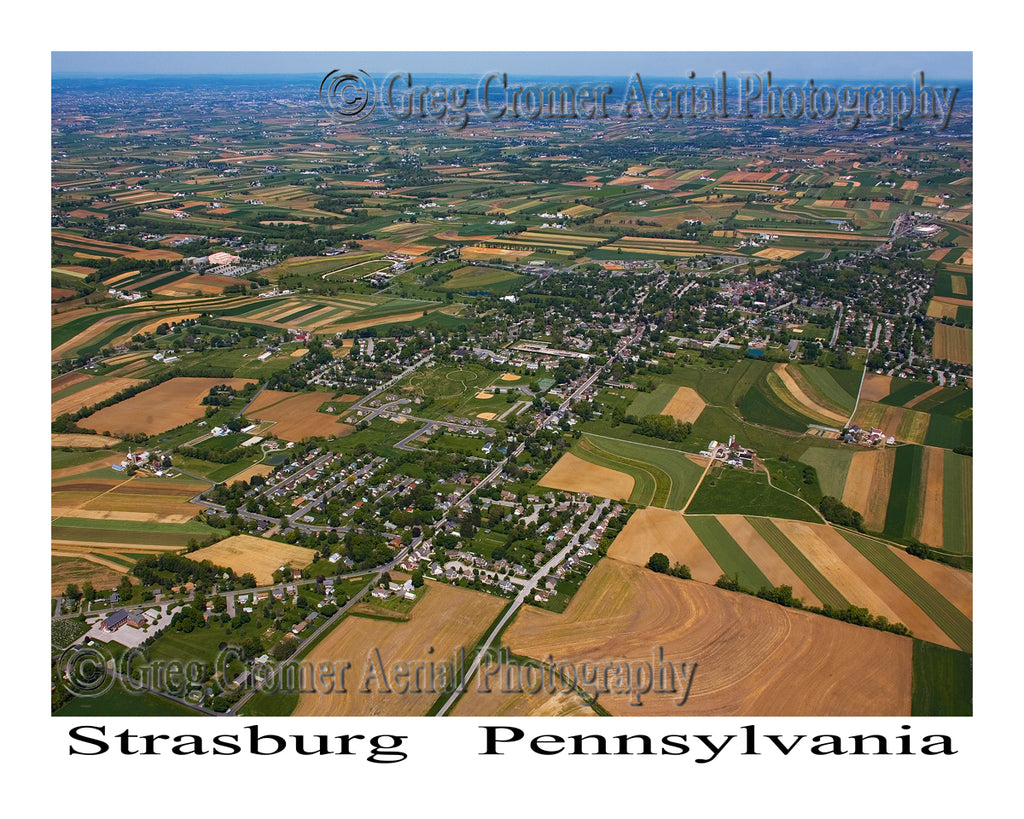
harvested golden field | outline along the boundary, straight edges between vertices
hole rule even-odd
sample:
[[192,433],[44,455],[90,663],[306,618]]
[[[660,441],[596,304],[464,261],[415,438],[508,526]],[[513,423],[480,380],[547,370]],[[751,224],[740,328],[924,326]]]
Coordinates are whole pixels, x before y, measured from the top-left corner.
[[937,323],[934,331],[933,354],[936,359],[943,359],[966,365],[972,365],[973,339],[972,329]]
[[632,476],[601,466],[590,463],[570,453],[565,453],[538,483],[539,486],[573,492],[580,492],[620,500],[627,500],[634,488],[634,480]]
[[706,405],[698,393],[690,387],[680,387],[669,402],[661,412],[661,414],[669,415],[681,422],[695,422],[703,411]]
[[688,565],[695,580],[712,584],[721,576],[722,570],[680,512],[651,507],[635,512],[609,548],[609,556],[637,566],[644,567],[654,552],[664,553],[673,565],[677,562]]
[[479,261],[485,261],[493,259],[508,260],[510,259],[516,261],[530,255],[534,251],[528,250],[514,250],[502,248],[490,248],[478,246],[468,246],[461,249],[460,254],[460,258],[464,260]]
[[62,447],[85,448],[105,448],[119,443],[120,439],[101,435],[83,434],[61,434],[51,433],[51,447],[56,448]]
[[803,600],[808,605],[821,605],[819,598],[808,588],[804,582],[766,541],[761,536],[743,515],[721,515],[716,518],[731,536],[742,548],[774,586],[789,585],[793,590],[794,596]]
[[[558,662],[605,664],[611,661],[652,662],[652,647],[661,646],[666,660],[686,664],[687,681],[678,678],[676,693],[647,693],[640,707],[632,706],[627,693],[599,693],[598,703],[616,716],[908,716],[911,710],[911,639],[855,626],[696,582],[676,579],[608,558],[596,565],[563,615],[529,609],[521,611],[503,638],[514,653],[542,659],[552,654]],[[692,683],[685,704],[678,705],[688,682]]]
[[790,259],[803,253],[804,251],[800,249],[793,249],[778,247],[771,247],[757,251],[753,255],[760,258],[766,258],[771,260]]
[[923,444],[930,422],[930,416],[926,413],[900,407],[895,407],[862,400],[859,404],[852,422],[865,429],[876,428],[880,429],[888,436],[893,436],[896,440],[908,443]]
[[828,525],[775,520],[777,526],[815,566],[830,583],[853,605],[867,609],[873,616],[885,616],[891,622],[903,622],[918,638],[956,649],[957,645],[891,580],[834,529]]
[[249,481],[253,477],[258,475],[264,477],[274,471],[274,467],[268,464],[256,464],[231,477],[224,483],[227,485],[242,481]]
[[920,513],[914,527],[914,536],[927,545],[939,549],[943,548],[943,483],[945,450],[926,445],[923,449],[920,490],[918,506]]
[[355,431],[352,425],[339,422],[338,415],[318,412],[318,408],[331,398],[331,393],[316,392],[310,393],[298,393],[269,390],[264,390],[248,409],[246,413],[251,420],[273,421],[274,425],[265,432],[285,441],[299,441],[308,437],[343,437]]
[[95,382],[73,393],[55,401],[51,405],[51,421],[63,414],[76,412],[80,409],[94,405],[128,388],[136,386],[144,382],[137,379],[114,377],[95,378]]
[[[336,664],[348,660],[353,664],[346,678],[346,693],[302,693],[293,716],[423,716],[440,694],[440,684],[432,689],[427,678],[418,689],[412,688],[413,678],[406,678],[411,687],[403,693],[397,693],[400,682],[394,679],[391,673],[397,663],[434,663],[435,668],[449,662],[460,647],[471,648],[503,608],[506,602],[491,595],[428,581],[417,593],[423,597],[413,606],[408,621],[391,622],[351,616],[342,622],[315,647],[306,658],[315,667],[321,663]],[[367,676],[370,672],[369,659],[373,651],[379,652],[381,662],[388,673],[390,693]]]
[[881,531],[884,526],[891,486],[893,469],[895,461],[895,449],[886,448],[881,450],[867,450],[854,453],[851,460],[844,487],[842,502],[847,506],[861,513],[864,517],[866,529],[873,531]]
[[51,486],[51,513],[54,519],[67,516],[163,523],[180,523],[193,519],[201,508],[187,501],[207,488],[208,484],[134,476],[128,479],[111,472],[111,478],[90,478],[78,480],[54,481]]
[[864,377],[860,395],[861,400],[876,402],[889,395],[891,388],[891,377],[871,372],[867,372]]
[[932,298],[929,302],[927,310],[927,315],[934,318],[948,318],[955,319],[958,311],[958,305]]
[[125,573],[125,566],[120,572],[114,569],[83,558],[66,555],[57,555],[51,558],[51,596],[61,595],[68,584],[73,583],[81,588],[84,582],[91,583],[95,589],[112,589],[117,587]]
[[510,670],[507,677],[497,676],[482,681],[479,673],[469,686],[467,692],[450,712],[450,716],[528,717],[550,717],[595,716],[595,711],[584,702],[578,693],[571,691],[557,691],[550,693],[543,688],[542,671]]
[[239,574],[252,573],[259,585],[269,585],[273,580],[273,572],[284,566],[297,570],[307,567],[318,556],[314,550],[249,535],[236,535],[204,548],[186,554],[186,558],[198,562],[209,560],[215,565],[227,567]]
[[81,421],[80,425],[100,432],[157,434],[201,418],[205,409],[200,402],[213,387],[224,383],[238,391],[253,379],[233,378],[228,379],[180,377],[171,379],[134,396],[90,415]]

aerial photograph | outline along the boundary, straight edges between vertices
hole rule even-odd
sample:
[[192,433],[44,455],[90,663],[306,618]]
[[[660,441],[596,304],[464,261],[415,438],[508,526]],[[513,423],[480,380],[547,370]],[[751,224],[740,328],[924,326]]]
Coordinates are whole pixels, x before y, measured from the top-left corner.
[[58,717],[949,717],[973,715],[973,101],[971,52],[579,52],[122,53],[52,51],[50,83],[50,537],[51,715]]

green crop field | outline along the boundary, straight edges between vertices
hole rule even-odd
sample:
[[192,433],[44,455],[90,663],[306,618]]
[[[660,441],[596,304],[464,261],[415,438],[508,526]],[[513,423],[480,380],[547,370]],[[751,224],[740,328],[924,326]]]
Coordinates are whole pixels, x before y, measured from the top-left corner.
[[773,584],[715,517],[687,515],[686,521],[712,555],[724,573],[738,582],[742,588],[752,591],[756,591],[763,587],[771,588]]
[[849,603],[843,596],[821,573],[811,562],[778,528],[771,519],[747,516],[748,521],[761,536],[805,584],[812,593],[824,604],[841,609],[848,607]]
[[929,616],[937,626],[965,651],[972,651],[972,621],[951,603],[901,559],[891,552],[889,547],[874,539],[845,529],[839,529],[840,534],[889,578]]
[[613,438],[585,435],[589,452],[595,453],[616,464],[615,468],[633,473],[623,467],[648,472],[655,480],[656,487],[650,500],[646,504],[671,509],[681,509],[692,492],[704,469],[690,460],[681,453],[672,449]]
[[913,643],[913,672],[911,716],[971,716],[973,712],[973,680],[972,655],[915,639]]
[[769,485],[766,475],[745,470],[716,465],[704,480],[686,511],[690,514],[753,514],[821,523],[821,518],[813,508],[803,501]]
[[893,538],[900,539],[911,536],[919,514],[919,489],[922,478],[922,464],[923,450],[921,446],[903,445],[896,449],[891,486],[883,533]]
[[973,458],[947,451],[944,455],[943,474],[943,550],[968,555],[973,555]]
[[810,445],[800,457],[800,461],[813,467],[816,471],[822,494],[837,498],[842,498],[849,467],[854,453],[852,449],[835,447]]

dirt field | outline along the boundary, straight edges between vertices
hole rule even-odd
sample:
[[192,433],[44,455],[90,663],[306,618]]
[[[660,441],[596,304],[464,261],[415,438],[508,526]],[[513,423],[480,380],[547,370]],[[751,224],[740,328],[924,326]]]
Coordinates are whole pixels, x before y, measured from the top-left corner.
[[939,549],[943,548],[943,498],[944,450],[936,447],[926,446],[923,453],[922,466],[922,480],[920,490],[920,516],[914,527],[914,536],[927,545]]
[[236,535],[204,548],[185,554],[186,557],[197,562],[209,560],[215,565],[224,566],[233,570],[238,574],[251,572],[260,585],[271,584],[273,572],[285,565],[295,570],[307,567],[317,556],[314,550],[249,535]]
[[213,387],[223,383],[240,390],[246,383],[251,383],[251,379],[236,378],[228,379],[182,377],[172,379],[86,417],[80,422],[81,426],[101,432],[157,434],[201,418],[205,409],[200,403]]
[[51,421],[55,419],[62,414],[76,412],[80,409],[93,405],[113,396],[119,392],[130,387],[137,386],[143,382],[137,379],[112,377],[100,378],[95,383],[56,401],[51,404]]
[[630,706],[628,694],[601,693],[597,702],[614,715],[643,716],[697,716],[910,715],[912,640],[779,606],[746,595],[728,592],[702,583],[675,579],[608,558],[597,565],[562,616],[538,610],[523,610],[506,633],[503,641],[516,653],[542,659],[551,653],[558,661],[604,663],[613,660],[652,661],[652,646],[661,646],[665,657],[677,664],[685,661],[688,675],[697,663],[686,704],[679,706],[683,685],[674,693],[648,693],[640,707]]
[[853,453],[845,483],[842,501],[845,505],[864,515],[866,529],[880,532],[884,525],[891,485],[893,467],[895,460],[895,450],[890,448],[879,450],[869,450]]
[[972,364],[972,329],[937,323],[935,327],[933,350],[933,354],[936,359],[943,359],[966,365]]
[[475,398],[484,400],[493,398],[495,394],[481,391],[476,393]]
[[671,564],[678,562],[689,566],[694,580],[712,584],[722,575],[722,570],[680,512],[651,507],[635,512],[609,549],[609,556],[627,563],[643,567],[654,552],[660,552],[668,556]]
[[[423,678],[418,691],[412,688],[413,678],[406,678],[411,687],[404,693],[397,693],[400,682],[395,680],[391,672],[396,664],[422,662],[428,669],[431,661],[437,669],[461,647],[470,648],[503,608],[505,601],[490,595],[428,581],[420,592],[423,596],[412,609],[410,620],[403,622],[389,622],[349,616],[313,649],[307,658],[312,664],[349,662],[353,665],[346,676],[346,692],[302,694],[293,716],[417,716],[424,715],[440,694],[440,684],[432,689],[428,678]],[[387,674],[390,692],[384,691],[375,678],[368,678],[372,668],[368,660],[375,648]]]
[[101,435],[81,434],[55,434],[51,433],[51,447],[98,448],[103,448],[111,446],[120,442],[120,439]]
[[485,420],[492,420],[496,417],[496,413],[490,412],[481,412],[483,413],[478,413],[476,417]]
[[694,389],[687,387],[680,387],[660,414],[670,415],[677,420],[683,422],[696,422],[706,405],[699,395]]
[[516,381],[521,379],[521,376],[515,374],[505,373],[501,375],[501,381]]
[[879,401],[889,395],[891,388],[891,377],[869,372],[865,374],[860,394],[860,399],[875,402]]
[[718,517],[719,522],[743,549],[774,586],[789,585],[793,590],[794,597],[801,599],[808,605],[822,605],[820,601],[786,563],[758,533],[742,515],[724,515]]
[[570,453],[566,453],[538,483],[539,486],[573,492],[580,492],[620,500],[627,500],[634,488],[634,479],[630,475],[587,462]]
[[276,422],[266,433],[287,441],[300,441],[304,438],[316,436],[331,437],[341,437],[352,433],[355,429],[352,425],[340,423],[336,414],[319,413],[316,409],[330,399],[331,393],[299,393],[265,390],[248,409],[247,414],[250,419]]

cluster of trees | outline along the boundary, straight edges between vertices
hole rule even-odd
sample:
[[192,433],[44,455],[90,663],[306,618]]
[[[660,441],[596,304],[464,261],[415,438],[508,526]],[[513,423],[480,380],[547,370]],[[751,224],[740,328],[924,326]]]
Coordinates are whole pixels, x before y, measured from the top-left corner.
[[665,554],[658,552],[652,554],[645,567],[657,573],[662,573],[683,579],[691,579],[691,571],[687,565],[677,562],[670,567],[670,560]]
[[192,581],[197,585],[208,586],[228,575],[228,579],[238,579],[236,574],[229,568],[214,565],[210,560],[196,562],[186,557],[166,552],[160,554],[145,556],[138,559],[131,572],[145,585],[154,585],[167,586]]
[[658,438],[662,440],[679,442],[688,438],[692,430],[692,423],[680,421],[671,416],[654,414],[644,416],[638,419],[634,416],[627,415],[624,420],[628,423],[635,424],[637,433],[650,437]]
[[863,532],[863,518],[862,514],[846,506],[839,500],[831,496],[824,496],[819,504],[819,510],[827,520],[838,525],[850,527]]
[[775,587],[762,587],[755,593],[740,585],[737,578],[722,574],[715,584],[719,588],[753,595],[759,598],[784,606],[803,610],[858,625],[907,636],[911,635],[910,631],[903,623],[890,623],[885,616],[872,616],[867,609],[850,605],[840,608],[825,604],[821,607],[806,607],[801,598],[794,597],[792,586],[782,585]]

